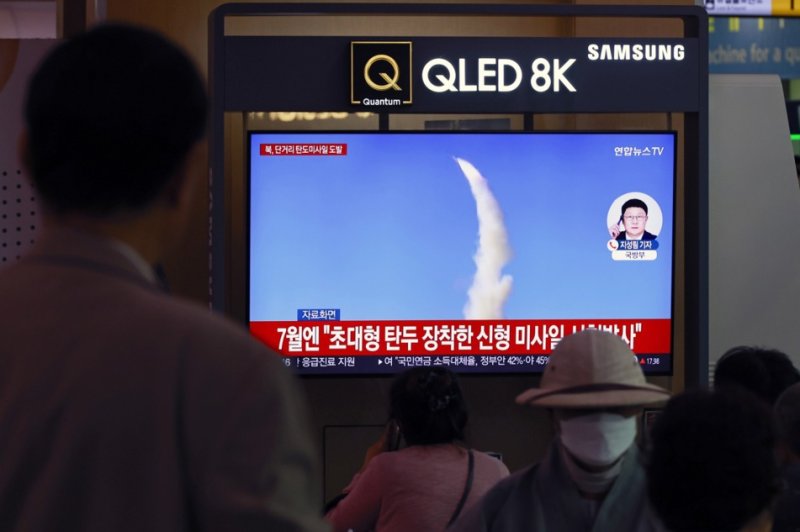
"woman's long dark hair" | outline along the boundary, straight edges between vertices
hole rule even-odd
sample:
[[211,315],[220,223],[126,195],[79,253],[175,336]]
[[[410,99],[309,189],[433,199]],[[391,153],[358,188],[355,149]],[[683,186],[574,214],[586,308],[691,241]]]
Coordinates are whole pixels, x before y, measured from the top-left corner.
[[408,445],[424,445],[464,441],[468,415],[464,399],[456,375],[447,369],[439,367],[431,368],[425,367],[410,369],[398,375],[392,385],[390,393],[390,417],[398,421],[403,437]]

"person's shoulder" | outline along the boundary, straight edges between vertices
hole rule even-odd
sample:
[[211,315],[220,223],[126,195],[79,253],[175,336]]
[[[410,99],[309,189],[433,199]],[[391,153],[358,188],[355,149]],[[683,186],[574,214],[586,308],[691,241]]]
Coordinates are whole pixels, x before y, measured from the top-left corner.
[[382,452],[374,456],[360,474],[362,482],[382,484],[385,479],[415,478],[422,471],[428,470],[431,465],[430,461],[419,455],[417,446],[412,446],[392,451]]
[[155,327],[162,330],[164,335],[175,337],[181,351],[185,356],[188,365],[196,367],[206,367],[210,370],[217,368],[228,373],[235,372],[266,370],[274,371],[277,366],[284,366],[280,356],[273,350],[253,337],[244,325],[193,301],[173,296],[164,295],[159,298],[158,305],[153,305],[151,322],[158,322]]
[[181,297],[165,294],[160,294],[156,309],[151,311],[159,314],[164,326],[189,333],[198,342],[214,341],[215,338],[220,338],[237,343],[248,344],[252,343],[253,339],[243,324],[237,322],[230,318],[195,301]]
[[507,490],[505,491],[516,489],[519,485],[533,482],[538,469],[539,464],[533,464],[520,470],[516,471],[498,483],[496,487],[500,491]]
[[389,470],[397,468],[404,469],[411,465],[418,463],[418,457],[414,451],[414,446],[393,451],[388,451],[382,452],[374,456],[370,461],[367,467],[373,470]]
[[496,483],[487,493],[484,498],[484,505],[488,507],[499,508],[506,504],[506,502],[516,494],[520,494],[527,491],[526,486],[532,486],[538,466],[538,464],[534,464],[510,474]]
[[428,470],[432,467],[448,467],[462,464],[463,454],[460,458],[451,445],[411,445],[394,451],[380,453],[369,462],[368,469],[374,473],[405,476],[423,470]]
[[486,468],[496,471],[500,476],[505,477],[509,475],[509,471],[506,465],[498,458],[487,453],[473,449],[476,463],[482,465]]
[[[468,509],[448,530],[452,532],[466,532],[496,530],[515,530],[520,522],[511,515],[516,515],[520,509],[532,506],[533,481],[537,470],[537,465],[531,465],[500,480],[474,505]],[[503,520],[503,524],[499,525],[497,520]]]
[[437,459],[425,446],[416,445],[412,445],[393,451],[383,452],[376,455],[369,463],[368,467],[373,470],[392,471],[406,471],[420,467],[427,467],[431,460]]
[[185,324],[185,326],[194,329],[197,334],[210,336],[223,334],[242,338],[250,336],[244,326],[230,318],[197,302],[177,296],[165,295],[163,302],[165,311],[174,316],[174,320]]
[[645,230],[642,237],[642,240],[655,240],[657,237],[658,236]]

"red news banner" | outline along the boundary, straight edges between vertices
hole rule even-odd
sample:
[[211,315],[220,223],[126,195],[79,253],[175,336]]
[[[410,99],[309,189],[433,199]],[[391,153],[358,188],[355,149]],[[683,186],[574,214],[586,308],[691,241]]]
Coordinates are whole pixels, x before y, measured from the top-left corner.
[[315,156],[323,155],[338,156],[347,156],[347,143],[263,143],[259,145],[259,152],[260,156],[296,156],[300,155]]
[[671,352],[671,323],[669,319],[647,319],[643,320],[448,320],[402,321],[294,321],[250,322],[250,329],[252,334],[284,356],[325,355],[367,356],[374,355],[460,355],[493,354],[528,355],[549,354],[564,336],[588,328],[607,330],[623,338],[636,354],[667,354]]

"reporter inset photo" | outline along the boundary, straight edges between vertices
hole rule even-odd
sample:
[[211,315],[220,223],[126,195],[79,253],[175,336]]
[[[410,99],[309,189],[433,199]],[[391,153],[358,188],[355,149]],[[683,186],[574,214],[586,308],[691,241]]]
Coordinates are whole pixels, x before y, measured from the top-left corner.
[[639,240],[650,241],[656,240],[663,224],[663,217],[661,209],[657,202],[649,195],[638,192],[630,192],[619,197],[612,203],[607,216],[607,222],[610,238],[617,241]]

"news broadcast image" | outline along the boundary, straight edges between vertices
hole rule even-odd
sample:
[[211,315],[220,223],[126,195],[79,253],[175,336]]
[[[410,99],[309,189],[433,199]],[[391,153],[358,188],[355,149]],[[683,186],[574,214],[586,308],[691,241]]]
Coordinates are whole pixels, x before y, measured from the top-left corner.
[[[625,338],[647,373],[671,373],[675,138],[672,133],[375,132],[343,133],[294,133],[264,132],[249,135],[249,318],[251,333],[281,353],[287,365],[304,374],[389,373],[420,365],[443,365],[460,372],[540,372],[562,336],[587,327],[604,328]],[[657,203],[658,227],[655,241],[612,242],[608,221],[622,198],[637,197]]]

